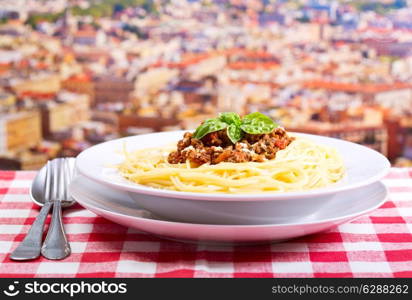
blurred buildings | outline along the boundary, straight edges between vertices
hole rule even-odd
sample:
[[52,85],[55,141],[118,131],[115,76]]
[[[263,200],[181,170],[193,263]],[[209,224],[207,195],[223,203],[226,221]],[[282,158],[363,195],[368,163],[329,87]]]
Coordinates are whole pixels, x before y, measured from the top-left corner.
[[74,155],[90,145],[120,136],[161,130],[192,129],[202,120],[223,111],[235,111],[241,114],[259,110],[269,115],[288,129],[343,138],[369,146],[406,166],[412,156],[412,9],[406,1],[360,1],[356,3],[345,1],[185,1],[102,0],[92,2],[80,1],[31,1],[26,5],[11,5],[9,1],[1,1],[0,16],[3,23],[0,27],[0,168],[36,168],[53,156]]

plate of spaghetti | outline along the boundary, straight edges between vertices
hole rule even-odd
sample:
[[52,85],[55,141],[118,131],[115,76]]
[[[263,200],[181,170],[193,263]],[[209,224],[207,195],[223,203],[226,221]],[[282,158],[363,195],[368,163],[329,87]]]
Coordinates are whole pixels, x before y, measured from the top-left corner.
[[194,132],[174,131],[128,137],[107,142],[94,146],[82,152],[77,159],[77,167],[81,174],[94,180],[122,189],[149,194],[188,198],[219,199],[248,198],[252,195],[261,199],[286,196],[291,197],[302,195],[323,194],[357,188],[382,179],[391,165],[384,156],[369,148],[349,142],[327,137],[298,133],[289,133],[263,114],[253,113],[242,118],[234,113],[222,113],[217,118],[205,120]]
[[[76,165],[80,174],[112,188],[127,191],[145,208],[170,218],[198,220],[208,221],[211,211],[215,215],[220,214],[219,221],[231,219],[237,222],[238,212],[234,214],[233,204],[221,204],[225,202],[236,202],[238,210],[248,219],[249,202],[277,201],[277,215],[282,214],[287,217],[308,215],[334,195],[369,185],[378,181],[389,171],[390,163],[382,154],[363,146],[346,141],[322,136],[289,132],[261,113],[256,112],[242,117],[234,113],[222,113],[215,118],[206,120],[194,131],[163,132],[122,138],[97,145],[85,150],[77,157]],[[262,203],[261,214],[266,215],[269,210],[270,214],[262,219],[273,221],[273,206],[265,207]],[[205,206],[200,214],[205,214],[205,218],[197,215],[199,206]],[[193,200],[205,200],[206,204],[193,204]],[[290,199],[296,207],[290,212]],[[190,211],[190,217],[185,213]]]

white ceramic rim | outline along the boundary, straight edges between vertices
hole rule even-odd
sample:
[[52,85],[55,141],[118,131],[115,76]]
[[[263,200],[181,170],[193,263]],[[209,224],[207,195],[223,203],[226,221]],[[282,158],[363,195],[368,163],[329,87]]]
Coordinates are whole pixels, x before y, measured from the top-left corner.
[[[129,139],[136,137],[136,136],[126,137],[110,141],[95,145],[81,152],[76,159],[76,170],[82,175],[94,181],[111,187],[115,189],[141,194],[154,195],[160,197],[165,197],[194,200],[217,201],[261,201],[297,199],[328,195],[359,188],[371,184],[380,180],[389,172],[391,164],[386,157],[378,152],[365,146],[339,139],[329,137],[300,133],[292,133],[295,135],[310,138],[321,138],[325,140],[331,140],[340,143],[344,143],[354,148],[362,149],[362,151],[367,151],[385,164],[378,173],[366,179],[356,183],[339,185],[337,184],[326,187],[304,191],[282,192],[247,194],[241,194],[207,193],[185,192],[169,190],[163,190],[141,185],[131,182],[119,182],[111,181],[102,176],[96,176],[84,165],[83,161],[87,159],[88,152],[109,143],[120,142],[125,142]],[[157,134],[176,134],[181,133],[182,136],[185,131],[173,131],[169,132],[153,133],[137,136],[143,138],[146,136]]]
[[82,200],[78,201],[76,196],[72,196],[80,204],[90,210],[89,206],[90,207],[95,208],[120,217],[125,217],[139,219],[145,222],[153,222],[162,224],[166,225],[177,224],[184,226],[196,226],[213,229],[226,228],[268,228],[298,226],[313,225],[327,223],[337,222],[341,220],[352,220],[362,215],[364,215],[375,210],[385,203],[388,199],[389,193],[388,189],[386,185],[379,181],[373,184],[379,184],[384,191],[384,196],[379,202],[372,206],[361,211],[333,218],[309,221],[305,222],[270,224],[242,225],[218,224],[191,223],[187,222],[169,221],[165,220],[153,219],[129,215],[117,212],[114,212],[107,209],[88,204],[87,201]]

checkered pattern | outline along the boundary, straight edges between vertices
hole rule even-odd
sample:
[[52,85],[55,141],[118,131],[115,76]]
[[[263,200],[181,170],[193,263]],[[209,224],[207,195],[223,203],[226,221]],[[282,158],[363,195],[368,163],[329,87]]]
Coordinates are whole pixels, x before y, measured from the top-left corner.
[[38,212],[37,207],[29,200],[28,189],[35,172],[0,172],[0,277],[412,277],[412,169],[393,169],[384,181],[390,189],[390,200],[370,215],[360,217],[353,221],[326,232],[281,243],[262,246],[207,246],[186,244],[168,241],[118,225],[93,214],[78,205],[64,211],[64,223],[72,249],[73,254],[63,261],[52,261],[42,258],[28,262],[12,262],[8,255],[24,237]]

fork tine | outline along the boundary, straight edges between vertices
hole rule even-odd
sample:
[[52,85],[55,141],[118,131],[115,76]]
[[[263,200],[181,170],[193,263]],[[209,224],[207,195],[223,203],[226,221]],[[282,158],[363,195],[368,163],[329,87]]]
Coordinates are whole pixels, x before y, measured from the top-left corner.
[[53,198],[52,200],[54,201],[59,199],[61,189],[60,187],[61,181],[61,177],[60,170],[61,160],[58,159],[53,161],[54,162],[53,167],[53,177],[55,180],[53,183]]
[[57,196],[55,199],[56,200],[61,200],[63,190],[62,187],[63,176],[62,163],[63,160],[61,159],[60,158],[57,162],[56,166],[57,182],[56,188],[57,188],[56,192]]
[[64,161],[64,183],[66,188],[64,190],[64,200],[69,200],[68,193],[68,187],[71,181],[70,171],[69,160],[70,159],[65,158]]
[[44,196],[46,201],[50,201],[51,193],[51,170],[51,162],[49,161],[47,161],[46,168],[46,176],[45,183]]
[[50,164],[51,164],[50,171],[51,169],[50,175],[51,179],[50,196],[51,197],[50,199],[51,201],[55,200],[56,196],[56,190],[57,190],[55,186],[57,181],[56,174],[56,163],[58,163],[54,160],[52,160]]
[[[67,160],[68,172],[69,176],[69,180],[68,185],[71,183],[75,175],[75,159],[69,158]],[[70,200],[71,198],[71,196],[69,192],[69,189],[65,189],[67,190],[67,200]]]
[[59,172],[59,179],[58,192],[58,196],[57,200],[62,201],[60,200],[65,200],[66,183],[65,168],[65,159],[60,159],[62,160],[59,160],[58,168]]
[[[72,182],[75,177],[76,173],[75,166],[75,159],[69,159],[70,176],[70,182]],[[68,195],[71,200],[72,198],[70,192],[70,188],[68,191]]]
[[[62,178],[61,179],[63,185],[66,186],[67,186],[67,174],[66,167],[67,169],[66,162],[66,158],[63,158],[61,164],[61,166],[60,170]],[[66,200],[66,188],[62,188],[61,191],[61,197],[63,197],[59,200]]]

